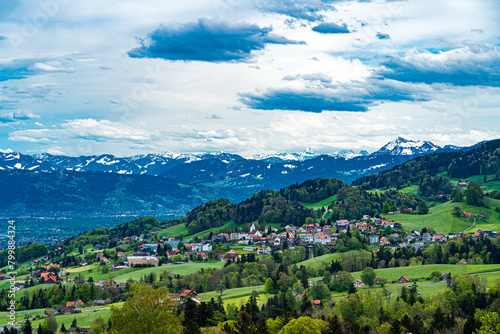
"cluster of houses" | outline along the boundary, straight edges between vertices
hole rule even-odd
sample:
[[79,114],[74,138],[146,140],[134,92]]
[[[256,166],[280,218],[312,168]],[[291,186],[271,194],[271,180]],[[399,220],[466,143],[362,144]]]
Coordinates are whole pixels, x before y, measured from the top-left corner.
[[[450,239],[460,237],[463,233],[436,234],[426,233],[416,230],[409,232],[402,231],[396,223],[383,219],[364,216],[362,220],[337,220],[334,225],[328,225],[322,226],[316,223],[300,227],[288,226],[280,233],[275,229],[270,229],[267,235],[256,230],[253,223],[249,233],[223,233],[213,236],[210,241],[216,240],[247,245],[242,250],[249,251],[257,251],[257,254],[269,254],[272,250],[267,244],[277,249],[283,246],[286,241],[290,248],[300,244],[316,244],[328,246],[334,245],[339,241],[340,233],[357,230],[368,243],[379,247],[373,253],[377,253],[382,247],[401,248],[411,248],[418,250],[431,243],[444,243]],[[500,232],[481,230],[475,233],[468,233],[472,238],[489,237],[495,238],[500,236]],[[462,216],[468,217],[474,214],[463,211]],[[389,236],[387,232],[388,227],[391,232]],[[226,257],[220,259],[226,260]]]
[[59,283],[63,281],[62,277],[61,277],[63,273],[60,269],[60,265],[51,263],[48,265],[43,265],[38,269],[33,271],[32,276],[38,280],[40,284],[55,284]]

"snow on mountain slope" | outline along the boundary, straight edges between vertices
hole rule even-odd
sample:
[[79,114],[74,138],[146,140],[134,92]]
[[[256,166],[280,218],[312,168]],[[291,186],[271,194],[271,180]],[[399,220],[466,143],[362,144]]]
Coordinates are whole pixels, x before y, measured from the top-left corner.
[[388,143],[380,149],[372,154],[376,156],[385,155],[415,155],[432,153],[441,149],[442,148],[428,141],[416,141],[410,140],[400,137]]

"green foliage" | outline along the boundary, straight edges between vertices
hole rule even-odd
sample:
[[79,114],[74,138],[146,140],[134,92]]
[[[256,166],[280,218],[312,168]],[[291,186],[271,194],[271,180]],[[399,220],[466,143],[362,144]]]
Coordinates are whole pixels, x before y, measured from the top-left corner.
[[273,294],[274,292],[274,283],[272,279],[270,278],[268,278],[265,283],[264,286],[264,292],[267,294]]
[[419,194],[424,197],[431,198],[436,198],[440,195],[449,195],[452,190],[452,185],[449,179],[445,177],[437,175],[438,176],[433,176],[423,179],[419,186]]
[[483,192],[481,188],[477,182],[472,181],[468,186],[466,192],[466,199],[468,204],[474,206],[483,206],[484,204],[484,196]]
[[373,268],[369,267],[367,267],[362,271],[361,278],[361,279],[363,282],[364,283],[370,287],[372,287],[374,283],[376,278],[376,274]]
[[113,307],[111,310],[112,333],[128,334],[143,333],[159,334],[162,333],[179,333],[181,329],[180,319],[176,316],[172,309],[172,304],[167,288],[154,289],[150,286],[133,284],[130,288],[129,297],[121,309]]
[[457,202],[462,202],[463,198],[464,195],[462,191],[457,188],[454,188],[451,193],[450,198],[451,196],[452,201]]
[[311,298],[314,300],[321,300],[325,299],[330,296],[330,291],[328,287],[328,286],[321,282],[317,282],[319,283],[314,284],[310,289]]
[[495,312],[488,312],[487,314],[482,317],[481,318],[481,323],[483,324],[480,329],[477,333],[479,334],[494,333],[500,333],[500,319],[497,313]]
[[[17,253],[16,259],[18,262],[22,262],[38,258],[47,254],[48,250],[46,246],[40,243],[35,243],[27,245],[21,246],[16,248]],[[0,252],[0,257],[2,260],[0,263],[3,263],[8,257],[8,250],[4,250]],[[6,264],[6,260],[5,262],[4,266]]]
[[292,320],[280,330],[279,334],[321,334],[320,328],[317,322],[313,319],[309,317],[300,317],[300,318]]
[[427,214],[428,214],[429,210],[429,208],[426,202],[424,201],[420,201],[418,205],[418,213],[422,215]]
[[[350,218],[361,219],[363,215],[368,215],[372,216],[377,212],[384,212],[383,202],[384,202],[391,206],[393,205],[399,207],[405,205],[411,208],[416,209],[420,199],[414,195],[391,190],[379,193],[370,193],[358,188],[354,188],[349,186],[344,186],[337,194],[339,201],[338,205],[333,204],[329,207],[332,209],[331,219],[333,220]],[[386,205],[384,210],[388,210]]]
[[231,219],[231,214],[236,205],[227,199],[216,199],[208,202],[190,211],[183,219],[183,223],[186,224],[189,234],[193,234],[214,227],[218,227],[224,225],[225,222]]
[[330,289],[337,292],[341,292],[348,291],[352,285],[354,281],[354,278],[353,278],[351,273],[347,272],[339,272],[335,275],[333,275],[330,284]]
[[91,328],[89,333],[92,334],[102,334],[106,333],[108,327],[107,323],[103,317],[99,316],[95,318],[94,319],[92,323]]
[[408,183],[413,184],[417,184],[429,177],[447,171],[449,176],[457,178],[466,178],[473,175],[494,174],[500,170],[500,140],[494,140],[484,144],[479,147],[472,150],[460,152],[445,152],[421,156],[394,167],[392,169],[379,172],[379,173],[363,177],[351,183],[364,189],[384,188],[401,188]]
[[278,223],[284,225],[290,224],[298,226],[303,225],[307,217],[316,218],[314,210],[306,208],[302,203],[290,201],[281,196],[279,192],[268,190],[264,190],[256,193],[246,200],[237,205],[233,212],[232,219],[239,224],[251,223],[257,220],[262,224]]
[[291,201],[299,201],[305,203],[310,203],[317,202],[336,194],[343,186],[343,182],[337,179],[321,178],[311,180],[307,180],[299,185],[295,184],[280,190],[280,195]]

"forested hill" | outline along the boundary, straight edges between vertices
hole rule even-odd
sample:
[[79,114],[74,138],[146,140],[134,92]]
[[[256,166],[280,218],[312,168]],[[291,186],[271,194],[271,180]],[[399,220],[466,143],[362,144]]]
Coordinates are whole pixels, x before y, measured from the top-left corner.
[[437,153],[416,158],[408,161],[389,170],[382,171],[376,174],[363,177],[351,183],[363,189],[386,188],[401,188],[410,184],[420,183],[424,179],[442,172],[447,172],[450,177],[461,178],[466,178],[473,175],[496,174],[496,178],[500,180],[500,139],[485,143],[479,147],[468,151]]
[[316,178],[318,179],[308,180],[300,184],[294,184],[280,190],[280,195],[288,200],[299,201],[305,203],[310,203],[317,202],[336,194],[344,185],[342,181],[337,179],[323,178]]
[[174,225],[185,224],[190,235],[216,227],[221,227],[229,221],[233,221],[232,229],[248,231],[250,224],[255,223],[260,230],[272,224],[300,226],[308,222],[314,222],[317,217],[317,211],[307,207],[302,203],[318,202],[334,195],[338,196],[338,201],[333,200],[329,207],[332,211],[332,219],[340,219],[351,218],[360,219],[364,215],[375,215],[382,212],[384,205],[397,206],[405,206],[416,209],[421,200],[415,196],[393,190],[382,193],[370,193],[343,183],[339,180],[333,179],[314,179],[279,190],[281,191],[265,190],[259,191],[246,200],[236,204],[231,202],[227,199],[219,199],[210,201],[191,210],[186,216],[159,223],[154,217],[138,218],[128,223],[121,224],[110,229],[102,228],[89,231],[64,241],[64,245],[79,243],[83,240],[83,244],[91,243],[114,242],[118,239],[151,231]]
[[317,202],[336,194],[338,201],[332,201],[329,207],[332,211],[331,219],[361,219],[364,214],[372,216],[383,212],[383,206],[385,202],[391,207],[407,207],[416,210],[422,201],[417,196],[392,190],[380,193],[372,193],[347,185],[336,179],[316,179],[307,181],[299,185],[294,185],[280,190],[280,192],[269,190],[259,191],[246,200],[238,204],[233,204],[224,199],[209,202],[196,208],[186,215],[181,221],[187,225],[189,235],[213,227],[222,226],[230,217],[238,227],[248,226],[254,221],[262,227],[270,224],[291,225],[299,226],[304,224],[308,217],[317,219],[317,213],[312,209],[305,207],[303,203]]

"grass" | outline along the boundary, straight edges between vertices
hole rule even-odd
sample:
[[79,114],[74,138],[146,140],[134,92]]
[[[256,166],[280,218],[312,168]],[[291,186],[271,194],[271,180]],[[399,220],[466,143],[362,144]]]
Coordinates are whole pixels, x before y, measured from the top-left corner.
[[[106,321],[110,315],[110,306],[122,307],[124,303],[115,303],[107,306],[82,308],[82,314],[62,315],[58,315],[55,317],[59,328],[64,323],[66,328],[70,328],[71,323],[75,317],[77,320],[78,326],[85,327],[89,327],[92,323],[93,319],[101,315]],[[16,321],[24,320],[27,315],[30,318],[40,316],[40,320],[32,320],[32,327],[37,328],[39,323],[43,323],[45,320],[44,314],[45,308],[31,310],[19,311],[16,312]],[[10,320],[6,318],[7,312],[0,312],[0,325],[5,324]]]
[[311,266],[316,268],[324,262],[329,263],[332,261],[337,260],[341,258],[342,254],[347,255],[354,253],[354,254],[359,255],[363,253],[370,257],[372,253],[365,251],[361,250],[357,251],[350,251],[343,253],[331,253],[322,255],[297,263],[297,266],[303,265],[307,267],[307,266],[311,265]]
[[464,202],[445,202],[429,209],[429,214],[425,215],[398,214],[386,215],[386,218],[402,224],[405,230],[411,230],[415,229],[420,230],[424,227],[432,227],[438,233],[444,233],[459,232],[464,230],[469,227],[472,223],[460,217],[455,217],[451,215],[454,207],[459,206],[462,211],[472,212],[476,214],[480,214],[485,211],[489,214],[490,218],[484,221],[478,220],[475,227],[469,231],[472,232],[479,230],[477,229],[490,230],[496,230],[500,229],[500,214],[496,212],[494,208],[500,204],[499,200],[490,199],[490,208],[479,207],[475,207],[468,205]]
[[238,225],[232,220],[231,220],[227,222],[222,226],[213,228],[193,234],[185,238],[188,241],[192,240],[196,237],[200,238],[200,239],[207,236],[212,232],[214,234],[218,233],[227,228]]
[[432,226],[437,233],[442,233],[459,232],[465,229],[471,225],[471,223],[465,221],[461,218],[452,216],[451,214],[453,207],[457,205],[457,203],[448,202],[436,206],[429,209],[429,214],[425,215],[417,215],[396,213],[391,215],[385,215],[386,218],[401,224],[405,230],[415,230],[413,229],[421,230],[422,228]]
[[181,236],[179,235],[184,235],[184,236],[188,234],[188,232],[187,228],[185,224],[180,224],[169,227],[166,229],[159,231],[158,235],[160,238],[163,237],[171,238]]
[[111,271],[107,273],[97,272],[96,267],[89,266],[67,269],[68,273],[73,274],[73,276],[83,275],[86,280],[90,277],[92,277],[94,281],[101,280],[110,280],[113,276],[116,283],[125,283],[130,278],[131,278],[137,281],[142,277],[151,272],[155,272],[159,276],[165,269],[174,274],[184,275],[194,273],[203,268],[222,268],[225,262],[219,261],[214,262],[196,262],[177,264],[165,266],[138,268],[128,268],[115,271]]
[[[113,273],[115,277],[115,281],[118,283],[122,283],[126,282],[130,278],[131,278],[137,281],[142,277],[149,273],[154,272],[159,276],[159,274],[166,270],[173,274],[185,275],[197,272],[199,270],[207,268],[222,268],[225,263],[221,261],[216,262],[196,262],[181,264],[154,267],[138,269],[134,268],[128,269],[124,269]],[[124,271],[124,273],[120,275],[120,271]]]
[[308,208],[317,209],[319,209],[323,207],[327,208],[329,205],[337,200],[337,196],[335,195],[334,195],[327,198],[317,202],[313,203],[303,203],[304,206]]
[[[442,273],[450,272],[454,275],[461,274],[459,275],[495,271],[500,271],[500,264],[474,265],[449,265],[437,264],[435,265],[431,265],[415,266],[392,268],[375,269],[377,276],[385,278],[390,282],[395,281],[405,274],[410,280],[426,279],[434,271],[438,271]],[[361,279],[361,271],[352,273],[354,279]]]
[[[112,313],[109,307],[108,308],[104,308],[93,310],[90,312],[84,309],[83,308],[82,313],[77,314],[61,315],[57,315],[55,318],[57,322],[59,328],[64,322],[66,329],[69,329],[73,320],[76,319],[78,327],[90,327],[94,319],[101,316],[106,322]],[[40,323],[44,324],[45,318],[36,321],[32,321],[32,327],[37,328]]]
[[[238,288],[231,289],[223,291],[222,297],[224,301],[225,300],[246,297],[251,295],[252,291],[256,291],[260,294],[264,294],[264,285],[255,286]],[[197,296],[203,301],[208,301],[212,298],[216,299],[220,293],[216,291],[210,291],[212,292],[201,293]]]
[[398,191],[410,194],[417,196],[419,196],[418,189],[419,188],[418,185],[413,185],[401,189]]

